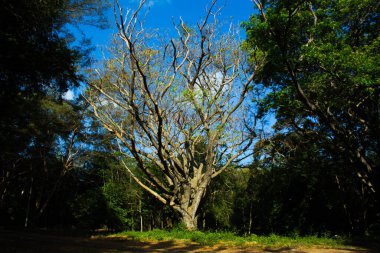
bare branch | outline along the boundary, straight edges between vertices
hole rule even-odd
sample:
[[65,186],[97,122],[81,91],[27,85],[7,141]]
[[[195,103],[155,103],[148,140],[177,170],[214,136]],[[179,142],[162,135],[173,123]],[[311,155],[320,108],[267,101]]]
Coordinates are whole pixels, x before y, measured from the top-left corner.
[[128,11],[125,19],[119,4],[117,21],[118,37],[112,49],[113,59],[109,59],[102,70],[95,73],[86,99],[91,105],[95,115],[107,130],[111,132],[118,139],[121,146],[119,151],[126,150],[136,161],[142,176],[134,174],[122,159],[123,164],[138,184],[162,202],[171,205],[183,215],[194,219],[200,202],[211,179],[221,173],[233,163],[248,155],[247,151],[252,144],[254,136],[251,132],[244,134],[237,129],[244,131],[245,119],[248,115],[244,106],[249,88],[254,78],[254,73],[247,73],[247,58],[240,49],[240,43],[230,26],[229,34],[218,35],[216,15],[220,10],[213,11],[218,1],[214,0],[201,23],[194,27],[190,27],[181,19],[175,27],[178,36],[161,45],[156,42],[164,40],[145,30],[138,16],[144,2],[142,0],[137,10],[133,12]]

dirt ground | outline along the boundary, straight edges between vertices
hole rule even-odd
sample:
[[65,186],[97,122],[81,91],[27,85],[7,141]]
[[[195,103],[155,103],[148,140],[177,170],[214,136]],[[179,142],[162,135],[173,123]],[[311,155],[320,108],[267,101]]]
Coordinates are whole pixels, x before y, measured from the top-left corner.
[[61,235],[56,233],[52,233],[48,231],[44,232],[34,232],[20,231],[0,230],[0,252],[3,253],[121,253],[144,252],[194,252],[198,253],[203,252],[242,253],[254,253],[275,252],[286,253],[284,252],[301,253],[380,253],[380,250],[370,249],[355,250],[339,249],[316,249],[318,248],[298,249],[285,248],[277,249],[261,249],[248,247],[208,246],[202,246],[195,244],[188,244],[170,241],[158,242],[142,242],[124,239],[109,239],[93,238],[89,236],[73,236]]

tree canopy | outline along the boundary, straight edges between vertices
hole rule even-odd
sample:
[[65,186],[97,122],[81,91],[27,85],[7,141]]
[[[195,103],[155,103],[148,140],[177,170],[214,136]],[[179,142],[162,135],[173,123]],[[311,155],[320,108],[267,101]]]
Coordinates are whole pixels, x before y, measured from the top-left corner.
[[[42,213],[56,186],[54,184],[68,168],[64,168],[73,162],[65,159],[65,155],[71,155],[70,141],[76,139],[80,128],[82,115],[79,107],[62,99],[62,95],[70,88],[78,87],[83,78],[80,69],[86,63],[90,47],[85,44],[78,46],[74,44],[75,37],[68,31],[67,26],[94,18],[99,26],[105,26],[101,14],[105,7],[104,2],[95,0],[72,1],[40,0],[25,0],[5,1],[1,0],[0,14],[0,107],[4,109],[0,117],[1,180],[0,185],[1,198],[0,205],[0,210],[9,213],[4,217],[13,217],[15,212],[27,211],[25,225],[29,216],[32,198],[35,202],[35,212],[37,218],[37,211]],[[24,208],[17,211],[14,205],[23,204]],[[17,197],[23,200],[16,204]]]
[[[244,47],[248,50],[254,50],[251,57],[261,57],[264,63],[257,73],[255,81],[262,83],[273,90],[262,101],[262,110],[266,112],[274,112],[277,120],[275,127],[277,135],[273,140],[287,160],[291,154],[290,146],[300,146],[304,142],[314,142],[318,147],[313,156],[318,157],[321,153],[332,163],[339,164],[341,160],[346,166],[341,176],[356,174],[373,201],[377,201],[379,192],[379,159],[380,149],[379,72],[379,3],[375,1],[319,1],[254,1],[259,13],[251,16],[250,20],[244,24],[247,35]],[[293,139],[302,136],[297,145]],[[293,140],[289,144],[288,137]]]

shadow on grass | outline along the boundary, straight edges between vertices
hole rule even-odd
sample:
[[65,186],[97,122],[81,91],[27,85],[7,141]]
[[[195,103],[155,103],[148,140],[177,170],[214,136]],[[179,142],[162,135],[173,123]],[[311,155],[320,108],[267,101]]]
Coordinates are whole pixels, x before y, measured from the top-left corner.
[[[58,232],[40,231],[22,231],[0,230],[0,251],[3,253],[105,253],[111,252],[118,253],[141,252],[230,252],[230,250],[227,246],[213,247],[204,247],[200,245],[192,243],[192,244],[179,243],[175,241],[149,242],[143,242],[131,239],[119,238],[92,238],[85,233]],[[242,249],[237,251],[231,251],[232,252],[248,253],[261,252],[260,250],[256,251],[251,249],[247,250]]]
[[369,250],[369,252],[373,252],[376,253],[380,252],[380,237],[378,236],[373,236],[369,237],[363,236],[356,236],[358,237],[353,237],[345,240],[344,243],[346,245],[358,247],[365,248]]
[[[258,249],[245,247],[215,246],[203,246],[196,243],[185,243],[177,241],[161,241],[157,242],[151,241],[147,242],[138,240],[131,238],[125,238],[115,237],[111,238],[99,237],[91,237],[89,232],[83,231],[22,231],[0,230],[0,252],[5,253],[98,253],[118,253],[141,252],[236,252],[243,253],[284,252],[301,253],[311,252],[305,249],[294,249],[287,247],[274,249],[266,248],[262,250]],[[352,250],[344,249],[344,252],[372,253],[379,252],[372,248],[374,250]],[[337,251],[326,251],[312,251],[313,252],[339,252]],[[105,233],[95,233],[99,235]]]

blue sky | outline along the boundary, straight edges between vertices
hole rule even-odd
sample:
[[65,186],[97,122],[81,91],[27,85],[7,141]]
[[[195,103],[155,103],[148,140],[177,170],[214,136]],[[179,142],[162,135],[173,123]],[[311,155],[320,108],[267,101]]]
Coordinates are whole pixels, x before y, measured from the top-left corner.
[[[170,29],[174,30],[172,22],[173,18],[177,23],[180,17],[188,24],[196,24],[205,14],[207,6],[210,6],[212,0],[147,0],[145,10],[147,13],[145,26],[151,28],[158,28],[162,30]],[[218,18],[220,20],[233,23],[237,25],[244,21],[247,21],[249,17],[254,11],[253,5],[250,0],[219,0],[217,6],[223,7]],[[110,25],[110,28],[105,30],[100,30],[93,27],[84,27],[83,31],[92,41],[93,45],[97,48],[101,48],[106,46],[115,30],[115,26],[113,10],[110,9],[107,13]],[[128,8],[133,9],[138,5],[138,0],[119,0],[125,12]]]
[[[145,27],[150,28],[157,28],[163,31],[168,31],[168,29],[174,32],[173,21],[178,22],[180,17],[187,23],[191,25],[195,25],[205,15],[207,7],[211,5],[211,0],[146,0],[145,10],[143,11],[147,13],[145,21]],[[250,15],[254,12],[253,3],[249,0],[219,0],[216,6],[222,7],[217,20],[238,25],[243,21],[247,21]],[[81,29],[85,36],[91,39],[92,43],[95,47],[95,51],[92,53],[92,57],[97,60],[102,59],[102,53],[107,45],[111,38],[112,34],[116,32],[114,19],[113,8],[110,8],[107,12],[107,17],[109,21],[110,28],[103,30],[90,26],[82,26]],[[139,0],[119,0],[125,12],[128,9],[134,9],[137,7]],[[76,92],[70,91],[65,94],[64,98],[71,99],[81,90],[74,91]],[[241,35],[244,36],[244,31],[241,31]]]

